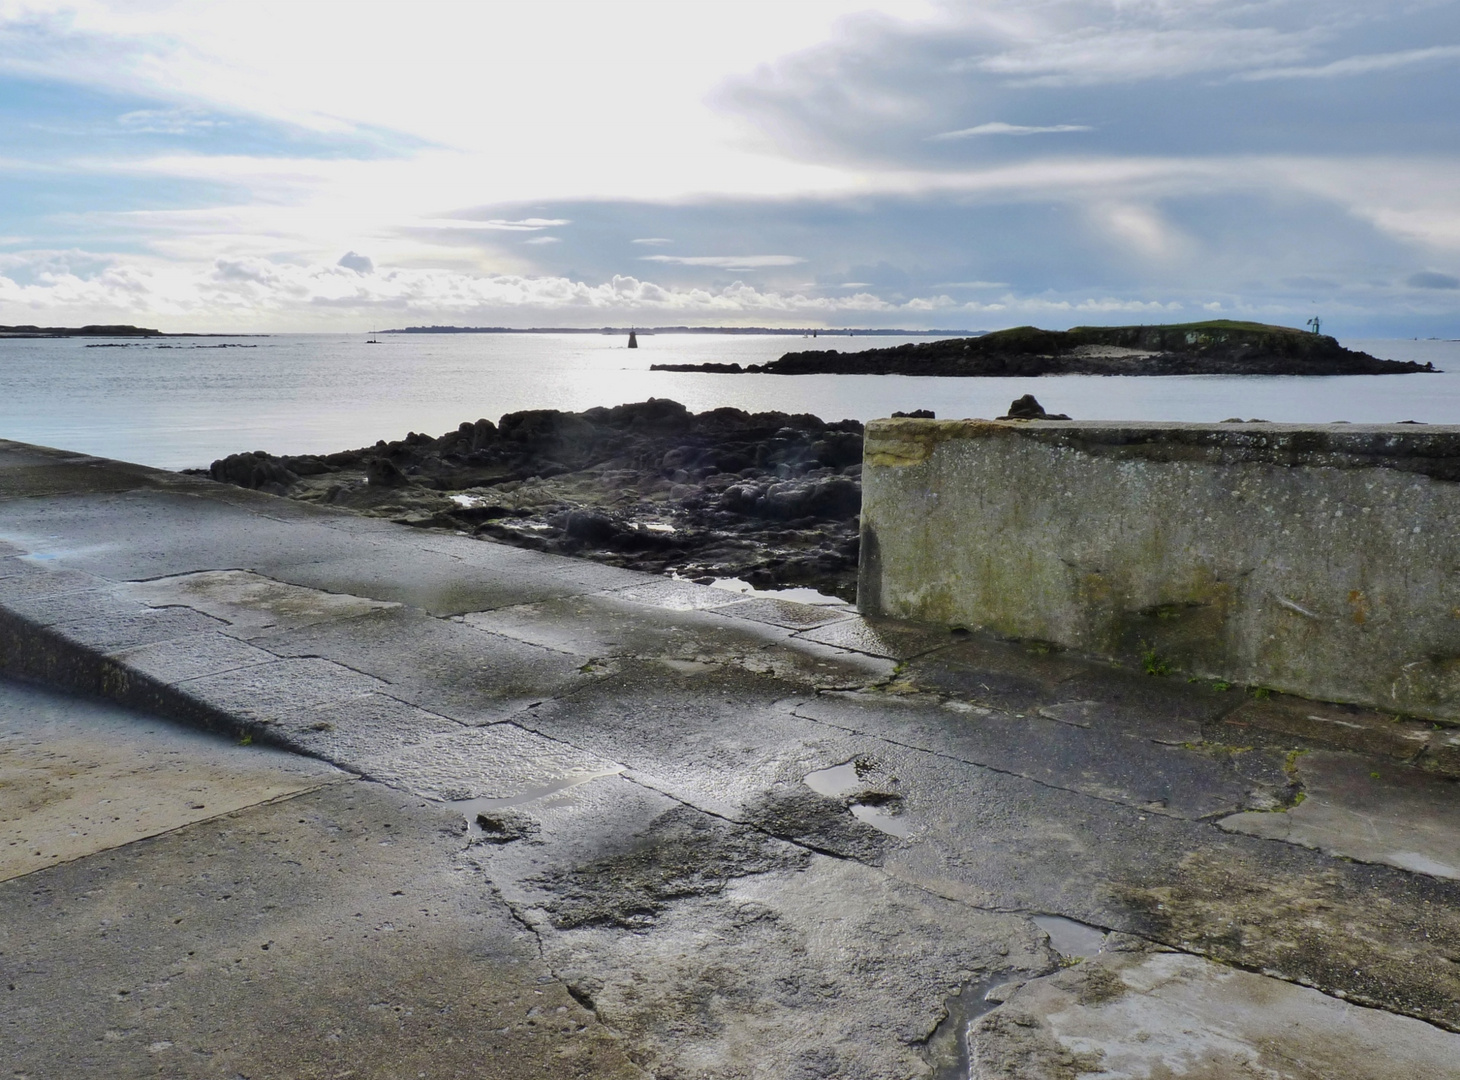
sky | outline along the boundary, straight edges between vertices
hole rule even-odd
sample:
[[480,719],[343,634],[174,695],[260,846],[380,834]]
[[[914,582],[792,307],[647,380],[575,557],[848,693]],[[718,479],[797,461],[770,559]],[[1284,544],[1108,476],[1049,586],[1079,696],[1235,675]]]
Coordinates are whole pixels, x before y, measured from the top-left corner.
[[1315,315],[1340,336],[1460,337],[1460,0],[623,0],[503,2],[224,0],[47,3],[0,0],[0,324],[136,323],[173,331],[350,331],[423,324],[475,326],[736,325],[971,329],[1249,319],[1299,326]]

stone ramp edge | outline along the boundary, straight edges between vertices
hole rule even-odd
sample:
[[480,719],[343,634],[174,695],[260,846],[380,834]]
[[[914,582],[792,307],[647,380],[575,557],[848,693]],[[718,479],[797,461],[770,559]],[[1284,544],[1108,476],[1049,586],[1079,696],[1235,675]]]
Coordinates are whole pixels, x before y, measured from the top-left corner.
[[[273,725],[247,719],[212,706],[156,678],[131,668],[102,652],[77,643],[49,627],[44,627],[0,605],[0,675],[105,701],[235,739],[251,739],[297,753],[314,756],[273,729]],[[330,762],[347,771],[353,771],[347,763]]]

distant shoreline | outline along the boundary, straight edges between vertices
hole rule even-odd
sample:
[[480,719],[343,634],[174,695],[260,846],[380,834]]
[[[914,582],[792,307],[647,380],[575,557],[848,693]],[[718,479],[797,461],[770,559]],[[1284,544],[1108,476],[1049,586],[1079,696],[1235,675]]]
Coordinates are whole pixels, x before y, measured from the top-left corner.
[[79,327],[43,327],[28,324],[22,325],[0,326],[0,340],[20,340],[86,338],[133,338],[149,340],[159,338],[266,337],[270,334],[242,333],[164,332],[154,329],[119,324],[115,325],[90,325]]
[[415,326],[378,331],[382,334],[573,334],[626,335],[632,331],[641,336],[681,334],[758,335],[838,337],[861,336],[978,337],[986,331],[939,329],[926,330],[855,328],[830,329],[820,328],[719,327],[664,326],[658,327],[536,327],[530,328],[431,326]]

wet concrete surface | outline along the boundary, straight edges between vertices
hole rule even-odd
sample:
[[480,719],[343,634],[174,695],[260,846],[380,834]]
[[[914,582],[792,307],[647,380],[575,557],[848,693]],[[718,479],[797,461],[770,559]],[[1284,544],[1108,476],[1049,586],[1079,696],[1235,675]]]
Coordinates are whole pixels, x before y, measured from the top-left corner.
[[[267,742],[295,752],[292,790],[239,767],[235,787],[253,794],[215,821],[180,818],[170,832],[118,834],[61,866],[23,866],[0,890],[8,915],[0,960],[17,973],[5,1042],[17,1075],[379,1076],[936,1077],[1460,1076],[1460,881],[1454,881],[1453,734],[1326,706],[1131,673],[1039,647],[862,619],[849,610],[757,597],[347,516],[258,494],[9,444],[0,451],[0,623],[7,671],[69,684],[226,731],[187,750],[176,769],[202,778]],[[130,718],[114,731],[120,759],[143,762],[150,720]],[[117,782],[100,759],[80,771],[83,788]]]

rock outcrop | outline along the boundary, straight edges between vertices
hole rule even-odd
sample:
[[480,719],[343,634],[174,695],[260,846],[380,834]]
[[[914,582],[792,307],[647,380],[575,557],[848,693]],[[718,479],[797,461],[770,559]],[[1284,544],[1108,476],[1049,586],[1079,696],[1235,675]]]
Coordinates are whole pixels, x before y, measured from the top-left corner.
[[215,480],[425,526],[451,529],[538,549],[585,556],[617,565],[699,579],[737,577],[761,587],[811,585],[850,599],[855,594],[863,426],[853,419],[829,423],[809,414],[756,413],[726,407],[695,415],[674,400],[654,400],[576,413],[534,409],[467,423],[438,437],[413,432],[398,441],[322,456],[274,456],[258,450],[214,461],[208,472]]

